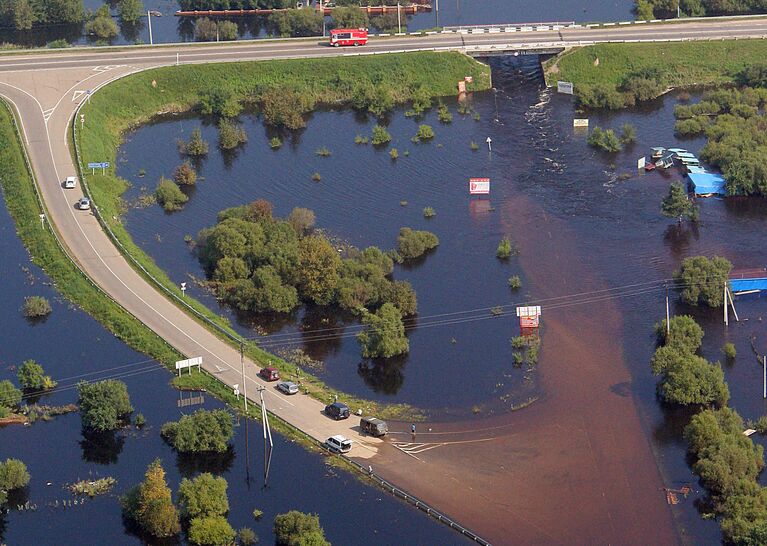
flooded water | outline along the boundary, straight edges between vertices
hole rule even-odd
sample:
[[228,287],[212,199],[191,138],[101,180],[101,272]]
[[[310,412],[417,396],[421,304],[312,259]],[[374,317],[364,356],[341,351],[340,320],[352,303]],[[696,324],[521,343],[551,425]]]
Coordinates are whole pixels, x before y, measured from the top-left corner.
[[[591,125],[617,128],[626,121],[637,127],[637,143],[610,157],[587,147],[586,134],[574,131],[572,98],[544,90],[535,58],[492,60],[496,90],[471,98],[481,121],[456,115],[451,126],[441,125],[431,113],[426,118],[438,135],[432,144],[414,145],[409,141],[418,123],[395,111],[388,124],[401,158],[394,163],[385,152],[353,145],[355,134],[368,134],[374,122],[347,111],[314,113],[306,130],[291,137],[279,152],[268,149],[270,135],[256,118],[243,117],[250,141],[236,156],[223,157],[216,151],[202,163],[200,180],[183,212],[166,215],[158,207],[130,210],[127,227],[139,244],[179,281],[203,276],[193,253],[183,242],[183,237],[215,222],[216,211],[263,197],[274,203],[276,214],[285,215],[295,206],[309,207],[317,212],[318,225],[356,245],[393,247],[399,226],[433,230],[441,239],[439,250],[414,267],[396,267],[394,277],[412,282],[419,296],[419,326],[410,331],[411,352],[407,358],[387,365],[361,364],[355,339],[341,336],[329,343],[302,343],[307,353],[325,362],[320,375],[333,386],[364,396],[405,402],[461,415],[476,405],[481,414],[498,407],[502,396],[517,400],[536,392],[535,379],[512,367],[509,339],[518,332],[513,316],[432,327],[430,317],[541,297],[524,289],[527,277],[535,277],[536,252],[545,257],[546,246],[526,251],[524,272],[515,258],[505,265],[493,257],[496,244],[505,235],[522,242],[527,230],[564,229],[575,242],[558,261],[589,268],[588,282],[562,269],[557,280],[567,295],[620,286],[609,301],[622,314],[624,358],[634,379],[628,387],[642,402],[640,410],[665,482],[671,487],[697,482],[686,464],[681,430],[690,415],[658,405],[648,363],[656,344],[652,325],[664,317],[664,286],[684,257],[701,254],[727,256],[738,269],[767,265],[767,248],[762,242],[767,222],[767,201],[760,199],[700,199],[701,224],[679,226],[659,214],[660,202],[671,180],[682,180],[681,171],[638,173],[635,162],[653,146],[679,145],[698,153],[704,139],[679,139],[673,135],[673,94],[641,107],[618,113],[587,113]],[[727,340],[735,343],[739,357],[724,366],[734,406],[748,420],[767,413],[761,394],[761,372],[751,343],[759,354],[767,352],[767,300],[752,296],[736,301],[741,321],[724,328],[720,312],[680,305],[672,292],[672,313],[692,313],[707,331],[702,352],[708,359],[724,361],[720,348]],[[142,185],[152,189],[160,175],[169,175],[179,161],[174,142],[202,123],[204,137],[215,143],[215,128],[198,119],[163,120],[132,133],[120,152],[120,174],[135,184],[127,198],[136,198]],[[672,510],[692,543],[719,541],[717,522],[701,520],[690,498]],[[260,324],[267,332],[297,332],[300,327],[318,328],[320,315],[312,313]],[[492,188],[488,202],[469,199],[466,186],[468,176],[490,176]],[[535,204],[533,219],[507,206],[517,196]],[[581,328],[599,328],[601,302],[594,297],[589,305],[592,320]],[[524,286],[517,296],[506,287],[507,277],[521,274]],[[481,143],[491,136],[494,152],[469,150],[470,141]],[[423,206],[434,206],[438,216],[428,221],[420,215]],[[193,294],[213,306],[212,298],[196,285]],[[330,158],[316,157],[315,149],[324,145],[333,152]],[[252,321],[236,323],[241,332],[254,332]],[[314,171],[323,174],[320,184],[309,180]],[[138,169],[146,169],[146,178],[137,178]]]
[[[413,31],[443,26],[529,22],[575,21],[581,22],[633,20],[633,2],[629,0],[599,0],[593,3],[582,0],[562,0],[531,5],[521,0],[440,0],[439,10],[407,17],[407,29]],[[180,18],[173,15],[179,8],[175,0],[145,0],[144,8],[162,13],[161,17],[151,17],[153,43],[168,43],[194,40],[194,24],[192,18]],[[91,42],[83,33],[83,25],[57,25],[29,31],[17,32],[10,29],[0,29],[0,42],[9,42],[35,46],[42,46],[54,40],[64,39],[72,43],[85,44]],[[267,37],[266,20],[262,17],[239,17],[232,20],[238,23],[240,40]],[[146,17],[135,27],[120,26],[120,34],[112,44],[149,43],[149,30]],[[103,0],[84,0],[85,9],[94,11],[103,4]],[[111,1],[112,13],[116,16],[117,1]],[[394,0],[387,4],[397,5]],[[432,4],[436,7],[437,2],[432,0]]]
[[[32,478],[29,486],[19,495],[14,495],[9,513],[0,512],[0,544],[60,545],[65,544],[143,544],[141,539],[125,531],[117,497],[142,480],[147,466],[156,456],[162,459],[174,495],[182,477],[190,477],[201,471],[210,471],[227,478],[230,509],[228,519],[234,528],[252,527],[265,545],[275,542],[272,529],[274,515],[294,509],[318,514],[329,540],[334,544],[460,544],[466,542],[455,531],[379,490],[365,485],[346,472],[327,466],[323,458],[276,434],[269,486],[263,487],[263,448],[260,423],[241,421],[236,428],[232,451],[216,460],[177,456],[160,438],[159,429],[164,422],[175,419],[201,406],[179,407],[179,400],[188,398],[190,393],[181,394],[167,384],[171,374],[142,355],[128,348],[88,316],[61,299],[44,274],[30,262],[5,207],[0,207],[0,246],[3,286],[0,292],[0,324],[5,342],[0,346],[0,379],[16,380],[14,366],[29,358],[37,360],[60,383],[56,393],[41,398],[41,403],[58,405],[77,402],[76,382],[116,377],[126,381],[134,408],[145,415],[148,426],[140,431],[130,429],[94,443],[81,435],[79,414],[70,414],[26,427],[16,425],[0,427],[0,461],[12,457],[25,461]],[[110,495],[85,500],[83,504],[62,507],[62,501],[75,498],[64,488],[67,483],[106,476],[112,476],[119,482]],[[20,309],[27,295],[43,295],[52,302],[53,312],[44,322],[30,323],[23,318]],[[210,409],[222,406],[207,396],[203,406]],[[255,521],[252,514],[256,507],[264,512],[262,520]],[[27,502],[36,510],[18,510]]]

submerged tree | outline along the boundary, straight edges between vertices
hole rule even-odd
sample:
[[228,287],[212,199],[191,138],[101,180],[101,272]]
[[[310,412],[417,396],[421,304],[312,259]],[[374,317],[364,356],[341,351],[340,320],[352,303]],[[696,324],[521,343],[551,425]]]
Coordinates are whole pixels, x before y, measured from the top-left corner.
[[374,313],[365,313],[362,319],[365,329],[357,337],[362,349],[363,358],[371,358],[380,357],[387,358],[409,352],[409,342],[406,336],[401,311],[391,303],[386,303]]
[[711,307],[720,307],[724,302],[724,288],[728,281],[732,265],[726,258],[716,256],[710,259],[704,256],[697,256],[685,259],[680,268],[675,274],[675,278],[682,286],[681,296],[684,301],[692,305],[702,304]]
[[180,531],[179,514],[172,501],[171,491],[167,484],[164,471],[160,459],[155,459],[149,466],[145,474],[145,480],[140,484],[129,491],[121,500],[124,513],[127,518],[134,521],[147,533],[155,537],[168,537],[176,535]]
[[684,218],[691,219],[695,217],[695,208],[688,196],[682,184],[678,182],[675,182],[670,185],[668,194],[663,200],[661,204],[661,211],[664,216],[671,218],[678,218],[680,224]]
[[116,429],[123,423],[133,410],[125,383],[117,380],[107,380],[94,383],[82,382],[78,384],[79,403],[83,428],[93,432],[103,432]]

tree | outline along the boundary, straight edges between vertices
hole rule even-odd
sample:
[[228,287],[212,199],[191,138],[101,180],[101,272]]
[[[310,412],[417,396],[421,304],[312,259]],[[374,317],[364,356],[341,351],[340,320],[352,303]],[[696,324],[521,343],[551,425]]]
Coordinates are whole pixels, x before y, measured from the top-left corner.
[[25,487],[30,482],[30,476],[26,466],[21,460],[9,458],[4,463],[0,463],[0,490],[8,491]]
[[397,251],[404,259],[413,259],[420,256],[439,245],[439,239],[432,232],[412,230],[411,228],[403,227],[399,231]]
[[496,252],[496,256],[500,259],[504,260],[510,258],[512,251],[512,247],[510,239],[506,237],[499,242]]
[[228,484],[223,477],[216,477],[209,473],[203,473],[190,480],[184,477],[180,484],[178,494],[178,503],[182,516],[189,519],[200,517],[215,516],[225,516],[229,510],[227,491]]
[[209,411],[201,409],[190,415],[185,415],[177,422],[169,422],[162,425],[161,436],[178,451],[183,453],[216,452],[222,453],[227,451],[233,434],[232,416],[225,410],[217,410]]
[[357,338],[362,350],[363,358],[373,358],[380,357],[387,358],[409,352],[409,343],[406,336],[401,312],[391,303],[384,303],[374,314],[367,312],[363,315],[362,322],[365,326],[364,330],[358,334]]
[[665,319],[660,323],[655,325],[656,332],[665,346],[674,348],[685,352],[692,353],[696,352],[701,345],[704,334],[703,330],[691,316],[685,315],[671,317],[668,330]]
[[196,183],[197,175],[196,171],[188,161],[186,161],[175,168],[173,175],[173,181],[178,185],[187,185],[191,186]]
[[702,304],[711,307],[720,307],[724,301],[724,288],[728,280],[732,265],[726,258],[716,256],[710,259],[704,256],[696,256],[684,260],[680,268],[675,274],[675,279],[682,287],[681,296],[684,302],[694,305]]
[[274,530],[277,544],[281,546],[330,546],[330,543],[325,539],[324,531],[320,525],[319,518],[317,515],[303,513],[298,511],[291,511],[284,514],[280,514],[275,517],[274,524]]
[[157,201],[163,208],[167,212],[180,210],[189,199],[174,182],[162,176],[155,191],[155,197]]
[[323,15],[312,9],[291,9],[280,12],[276,12],[269,16],[268,21],[273,33],[279,36],[286,37],[316,36],[322,33],[322,27]]
[[728,387],[724,380],[723,372],[719,363],[713,365],[698,355],[680,354],[679,358],[667,369],[658,389],[660,396],[669,402],[683,405],[696,404],[709,404],[716,403],[721,407],[725,406],[730,397]]
[[13,21],[14,27],[18,30],[28,30],[32,28],[36,20],[35,14],[28,0],[15,0],[12,8],[13,10]]
[[216,22],[208,18],[204,17],[196,20],[194,30],[194,36],[197,41],[212,41],[216,40],[218,29]]
[[200,128],[196,128],[191,132],[189,141],[185,143],[181,143],[182,150],[187,156],[198,157],[207,155],[209,148],[208,144],[202,137]]
[[0,408],[14,409],[18,407],[22,399],[22,392],[18,389],[8,380],[2,380],[0,383]]
[[636,142],[636,128],[629,123],[625,123],[621,125],[621,131],[620,140],[621,144],[626,145]]
[[85,24],[85,30],[87,34],[94,35],[101,40],[110,40],[119,34],[117,25],[112,18],[109,12],[109,6],[104,3],[96,12],[93,18]]
[[369,26],[369,19],[367,13],[357,7],[352,6],[348,7],[344,6],[340,6],[333,9],[332,13],[332,17],[335,28],[343,29],[366,28]]
[[155,459],[149,466],[145,474],[145,480],[140,484],[129,491],[121,500],[124,513],[128,518],[136,522],[146,533],[158,538],[174,536],[180,531],[179,514],[172,501],[171,491],[167,484],[165,477],[165,472],[159,459]]
[[25,360],[19,368],[17,374],[19,382],[23,389],[38,390],[50,389],[56,386],[57,383],[49,376],[45,375],[43,367],[33,360]]
[[236,23],[232,21],[226,20],[222,20],[217,23],[218,35],[219,40],[224,41],[232,41],[237,39],[238,33],[238,27]]
[[141,0],[120,0],[118,7],[118,14],[121,21],[126,24],[135,25],[139,22],[144,13],[144,7]]
[[653,8],[652,3],[647,0],[637,0],[636,4],[636,8],[637,20],[644,21],[649,21],[654,19]]
[[595,127],[587,140],[588,145],[602,150],[606,152],[613,153],[620,151],[622,147],[621,141],[612,129],[603,130],[599,127]]
[[190,542],[200,545],[225,546],[233,544],[236,536],[235,532],[231,526],[225,518],[221,516],[205,516],[192,519],[190,525],[188,535]]
[[273,217],[273,207],[271,203],[264,199],[259,199],[252,202],[248,205],[248,211],[250,216],[253,221],[271,220]]
[[293,286],[285,285],[274,267],[270,266],[264,266],[257,269],[254,273],[252,279],[252,283],[254,290],[249,308],[253,311],[260,312],[266,312],[270,311],[286,313],[292,311],[299,303],[297,290]]
[[249,270],[245,261],[238,257],[229,257],[228,256],[220,259],[217,263],[216,268],[213,274],[213,279],[219,282],[227,283],[233,281],[247,278],[249,274]]
[[298,270],[299,286],[302,296],[319,305],[328,305],[334,300],[335,290],[339,280],[339,269],[341,265],[341,260],[336,250],[323,236],[309,236],[302,239],[299,243],[299,259]]
[[296,207],[291,212],[287,220],[300,236],[302,236],[308,232],[314,227],[316,219],[315,213],[311,209]]
[[664,216],[672,218],[678,218],[680,224],[684,217],[691,218],[693,215],[693,205],[689,199],[687,193],[680,182],[675,182],[670,185],[668,194],[663,200],[661,204],[661,211]]
[[133,410],[125,383],[117,380],[105,380],[93,383],[82,382],[78,384],[79,404],[83,428],[89,431],[98,432],[103,432],[116,429],[123,424]]

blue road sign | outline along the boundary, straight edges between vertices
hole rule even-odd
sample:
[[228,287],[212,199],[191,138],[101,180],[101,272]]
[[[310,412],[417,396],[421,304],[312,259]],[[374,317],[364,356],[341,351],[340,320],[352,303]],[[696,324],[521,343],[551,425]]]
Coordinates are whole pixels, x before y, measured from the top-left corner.
[[92,163],[90,163],[88,164],[88,168],[101,168],[102,163],[96,162]]

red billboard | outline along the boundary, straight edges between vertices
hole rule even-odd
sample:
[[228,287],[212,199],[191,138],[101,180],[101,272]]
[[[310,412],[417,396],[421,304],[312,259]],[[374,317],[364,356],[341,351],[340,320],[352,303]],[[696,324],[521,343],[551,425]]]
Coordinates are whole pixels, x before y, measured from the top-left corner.
[[470,195],[488,195],[490,192],[490,178],[470,178],[469,183],[469,189]]

